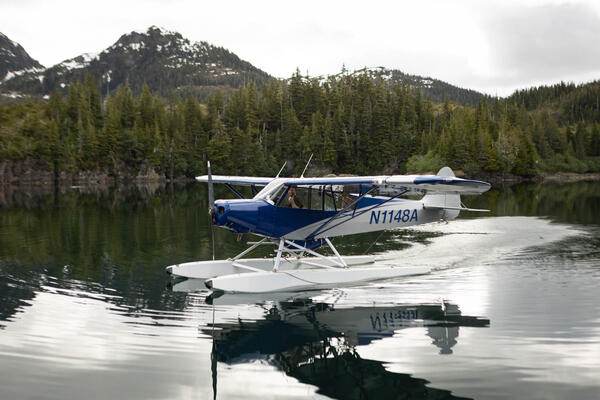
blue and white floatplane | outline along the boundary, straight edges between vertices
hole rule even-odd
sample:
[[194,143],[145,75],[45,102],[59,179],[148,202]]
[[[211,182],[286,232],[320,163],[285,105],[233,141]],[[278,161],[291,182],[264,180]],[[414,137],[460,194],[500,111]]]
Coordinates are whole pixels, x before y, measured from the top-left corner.
[[[406,227],[456,218],[460,211],[488,211],[463,207],[459,196],[480,194],[490,189],[490,183],[457,178],[449,167],[444,167],[435,175],[410,175],[295,178],[230,176],[212,176],[208,163],[208,175],[196,177],[196,181],[208,183],[209,209],[212,224],[239,234],[251,233],[263,237],[240,254],[226,260],[214,260],[191,262],[168,266],[167,273],[182,277],[205,279],[205,284],[209,289],[230,292],[253,293],[315,289],[345,286],[365,282],[427,273],[431,270],[425,266],[401,266],[379,265],[371,255],[342,257],[331,242],[332,237]],[[260,245],[275,245],[277,249],[275,258],[242,258]],[[225,184],[239,199],[214,200],[213,183]],[[254,197],[246,200],[232,185],[251,186]],[[314,250],[322,246],[328,246],[335,255],[326,257]],[[416,195],[423,196],[418,200],[402,198]]]

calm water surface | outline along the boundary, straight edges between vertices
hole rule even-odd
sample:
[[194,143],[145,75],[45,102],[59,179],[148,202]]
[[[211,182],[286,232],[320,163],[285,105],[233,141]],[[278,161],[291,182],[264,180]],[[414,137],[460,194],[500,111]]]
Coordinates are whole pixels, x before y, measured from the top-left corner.
[[[395,264],[433,266],[433,274],[344,289],[263,295],[212,295],[200,282],[172,280],[163,273],[166,265],[212,257],[205,190],[200,184],[184,188],[138,188],[84,193],[79,190],[43,193],[6,189],[0,192],[0,399],[229,399],[233,398],[444,399],[463,398],[600,399],[600,183],[521,185],[491,191],[482,196],[464,199],[468,206],[493,210],[485,216],[462,215],[458,220],[401,231],[359,235],[336,240],[344,254],[361,254],[368,250]],[[216,230],[216,258],[226,258],[247,247],[228,232]]]

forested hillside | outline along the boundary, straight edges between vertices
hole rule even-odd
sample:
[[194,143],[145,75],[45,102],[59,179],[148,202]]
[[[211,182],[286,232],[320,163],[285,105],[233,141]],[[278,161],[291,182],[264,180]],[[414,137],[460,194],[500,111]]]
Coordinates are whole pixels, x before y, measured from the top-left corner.
[[314,166],[321,173],[377,174],[434,171],[445,164],[464,171],[469,175],[509,173],[524,176],[531,176],[546,171],[566,171],[583,172],[600,170],[600,115],[597,99],[600,94],[600,85],[596,82],[576,87],[568,85],[518,92],[507,99],[481,99],[475,107],[463,107],[451,102],[433,103],[408,86],[365,74],[332,76],[327,81],[295,75],[286,81],[272,79],[258,88],[253,82],[226,94],[217,91],[206,103],[199,103],[194,96],[161,98],[144,86],[139,96],[134,96],[129,86],[122,86],[114,95],[102,97],[97,84],[90,75],[85,81],[70,87],[67,95],[55,94],[47,101],[0,105],[0,162],[16,162],[33,159],[56,176],[62,171],[98,171],[114,176],[148,167],[168,178],[181,176],[192,177],[205,172],[206,160],[211,160],[215,173],[273,175],[287,159],[291,174],[300,172],[310,154],[314,154]]

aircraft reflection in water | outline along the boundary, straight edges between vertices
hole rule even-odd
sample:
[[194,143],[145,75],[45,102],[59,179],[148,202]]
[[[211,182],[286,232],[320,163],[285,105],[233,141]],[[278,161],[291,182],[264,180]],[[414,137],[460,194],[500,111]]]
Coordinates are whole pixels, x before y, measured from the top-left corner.
[[[450,354],[457,341],[460,326],[479,327],[488,327],[490,320],[462,315],[457,305],[445,302],[437,304],[401,305],[343,308],[336,308],[333,304],[313,302],[310,298],[290,301],[276,302],[269,308],[264,320],[213,324],[202,331],[213,336],[213,390],[216,398],[216,363],[238,364],[263,359],[301,382],[317,386],[321,394],[338,399],[365,399],[420,398],[457,399],[448,391],[427,387],[428,380],[412,377],[408,374],[388,372],[381,361],[361,358],[355,348],[393,335],[395,331],[410,327],[425,327],[428,335],[441,354]],[[209,304],[220,305],[220,299],[215,295],[206,299]],[[231,296],[225,295],[222,300],[231,304]]]

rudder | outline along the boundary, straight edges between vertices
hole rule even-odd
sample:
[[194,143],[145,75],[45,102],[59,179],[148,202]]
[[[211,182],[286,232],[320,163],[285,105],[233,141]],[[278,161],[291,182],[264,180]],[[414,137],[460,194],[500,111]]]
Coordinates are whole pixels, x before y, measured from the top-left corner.
[[[424,206],[447,207],[461,207],[460,195],[456,194],[427,194],[422,199]],[[442,212],[442,219],[449,220],[456,218],[460,212],[459,210],[444,209]],[[440,169],[436,175],[438,176],[451,177],[455,176],[451,168],[446,166]]]

